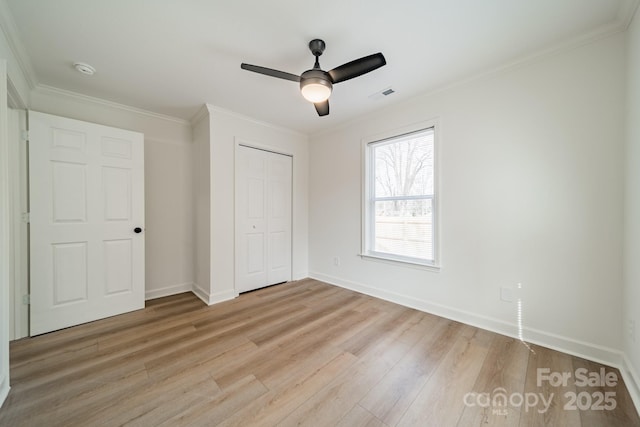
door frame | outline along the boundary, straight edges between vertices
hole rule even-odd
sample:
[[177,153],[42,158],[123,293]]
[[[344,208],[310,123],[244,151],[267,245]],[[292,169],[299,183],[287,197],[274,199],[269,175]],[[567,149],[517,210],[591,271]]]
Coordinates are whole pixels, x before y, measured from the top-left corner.
[[[17,318],[10,319],[10,307],[13,307],[13,301],[9,300],[9,295],[14,293],[12,271],[15,266],[27,261],[19,254],[14,253],[14,249],[18,244],[23,245],[25,241],[18,242],[21,238],[20,233],[16,234],[13,225],[12,218],[21,206],[15,206],[14,197],[16,193],[22,198],[19,179],[13,176],[12,172],[17,169],[14,165],[20,160],[12,157],[18,150],[12,149],[12,144],[19,144],[19,141],[11,141],[9,131],[9,108],[26,111],[27,104],[12,81],[7,71],[8,61],[0,57],[0,123],[0,151],[4,154],[0,156],[0,204],[0,229],[4,229],[0,234],[0,318],[0,350],[6,357],[6,366],[0,366],[0,406],[9,392],[10,377],[9,368],[9,342],[14,332],[9,329],[13,321],[19,322]],[[21,284],[28,286],[27,278],[23,276]],[[28,306],[24,305],[21,309],[28,313]],[[28,329],[28,325],[20,325],[23,327]]]
[[8,167],[9,167],[8,150],[9,139],[8,134],[8,89],[7,64],[6,60],[0,58],[0,99],[0,407],[4,402],[10,390],[9,335],[9,309],[10,303],[9,299],[10,273],[11,252],[10,247],[12,242],[10,221],[11,209],[11,204]]
[[241,138],[235,136],[234,141],[234,249],[234,293],[239,296],[238,289],[238,279],[239,275],[236,249],[238,244],[238,238],[239,232],[237,203],[238,199],[239,165],[239,153],[240,147],[244,147],[286,156],[291,157],[292,166],[291,181],[291,233],[290,276],[293,281],[293,255],[295,251],[293,246],[294,242],[294,223],[295,219],[294,214],[294,202],[295,188],[294,184],[295,168],[295,157],[294,153],[283,149],[279,147],[258,143]]
[[11,308],[11,326],[10,339],[15,340],[29,336],[29,256],[28,247],[29,243],[28,226],[28,148],[27,125],[27,109],[22,106],[16,107],[9,102],[10,109],[9,116],[9,156],[10,192],[12,201],[11,212],[11,231],[13,239],[12,250],[13,255],[12,266]]
[[17,112],[17,119],[11,111],[7,111],[8,129],[8,144],[10,212],[10,233],[11,237],[10,272],[11,279],[10,294],[13,298],[9,301],[10,307],[10,340],[15,340],[29,336],[29,284],[28,269],[29,264],[28,241],[28,221],[23,215],[28,213],[28,124],[28,106],[7,74],[7,104],[9,109]]

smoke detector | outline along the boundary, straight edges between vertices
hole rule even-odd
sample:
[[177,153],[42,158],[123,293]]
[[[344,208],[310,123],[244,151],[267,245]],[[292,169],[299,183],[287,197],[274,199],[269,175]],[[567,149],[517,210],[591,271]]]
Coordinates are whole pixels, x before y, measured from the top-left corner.
[[81,73],[87,75],[91,76],[92,75],[96,72],[95,68],[88,64],[79,62],[77,62],[73,64],[75,69]]

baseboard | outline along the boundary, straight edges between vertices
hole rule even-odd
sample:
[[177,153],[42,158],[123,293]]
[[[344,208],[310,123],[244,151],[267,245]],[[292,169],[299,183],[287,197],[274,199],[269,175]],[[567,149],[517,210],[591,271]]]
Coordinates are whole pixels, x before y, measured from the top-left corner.
[[307,271],[299,271],[301,272],[296,272],[292,273],[292,281],[295,281],[304,279],[309,277],[309,275]]
[[221,292],[217,292],[210,295],[209,305],[210,305],[230,300],[237,298],[240,295],[234,289],[230,290]]
[[405,295],[383,290],[359,283],[316,272],[310,272],[310,277],[324,282],[405,306],[480,328],[542,346],[613,367],[622,368],[622,353],[618,350],[580,341],[545,331],[524,327],[520,330],[517,324],[508,322],[503,320],[442,305]]
[[192,292],[194,284],[191,282],[187,282],[189,283],[184,283],[170,286],[158,289],[146,290],[145,295],[145,300],[150,300],[163,297],[177,294],[187,292]]
[[197,283],[193,283],[192,290],[193,293],[206,304],[209,305],[209,299],[210,299],[208,291],[200,287]]
[[9,383],[7,379],[5,379],[0,386],[0,406],[1,408],[3,404],[7,397],[9,393],[10,389]]
[[640,377],[636,371],[628,358],[626,354],[623,355],[622,365],[620,369],[624,382],[638,412],[640,415]]
[[230,300],[235,299],[239,295],[234,289],[221,292],[218,292],[211,294],[206,290],[199,286],[198,284],[194,283],[191,290],[195,295],[208,305],[211,305]]

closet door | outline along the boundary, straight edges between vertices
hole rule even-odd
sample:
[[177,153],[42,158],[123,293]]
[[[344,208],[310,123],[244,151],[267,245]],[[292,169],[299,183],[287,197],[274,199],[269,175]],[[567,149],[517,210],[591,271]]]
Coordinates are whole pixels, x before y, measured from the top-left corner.
[[236,289],[239,293],[291,280],[291,235],[292,223],[291,219],[292,179],[292,158],[289,156],[239,145],[236,154],[236,204],[235,208],[236,236],[236,250],[235,254],[236,270]]

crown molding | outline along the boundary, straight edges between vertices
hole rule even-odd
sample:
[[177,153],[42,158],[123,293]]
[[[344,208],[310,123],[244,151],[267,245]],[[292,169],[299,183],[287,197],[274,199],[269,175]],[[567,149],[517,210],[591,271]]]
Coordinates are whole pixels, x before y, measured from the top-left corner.
[[8,77],[7,82],[7,86],[8,104],[10,108],[26,110],[28,108],[27,104],[20,94],[18,90],[12,81]]
[[189,121],[190,122],[192,126],[194,126],[198,123],[204,118],[209,116],[210,113],[208,108],[208,104],[203,104],[199,110],[196,113]]
[[123,111],[143,116],[170,122],[185,126],[191,126],[190,122],[183,119],[146,110],[139,108],[126,105],[83,94],[42,84],[38,84],[33,90],[33,92],[48,95],[60,96],[72,99],[78,102],[88,104],[98,105],[119,111]]
[[618,12],[617,19],[624,31],[628,28],[633,20],[635,15],[637,11],[640,0],[622,0]]
[[34,69],[24,46],[19,35],[19,32],[15,24],[12,13],[5,0],[0,0],[0,26],[7,42],[30,89],[32,90],[37,86],[38,82]]
[[575,37],[515,58],[484,70],[453,81],[445,82],[417,94],[356,117],[330,128],[324,129],[309,135],[310,140],[341,130],[370,119],[371,115],[377,115],[415,102],[421,99],[425,99],[445,91],[452,89],[502,73],[546,59],[562,53],[569,52],[584,46],[624,32],[630,23],[640,0],[626,0],[633,5],[633,9],[625,9],[628,16],[622,21],[620,12],[615,21],[590,32],[584,33]]
[[[260,126],[301,138],[308,139],[308,135],[297,131],[267,122],[258,120],[254,118],[207,103],[205,106],[211,116],[220,115],[224,115],[239,119]],[[202,109],[194,117],[201,119]]]

